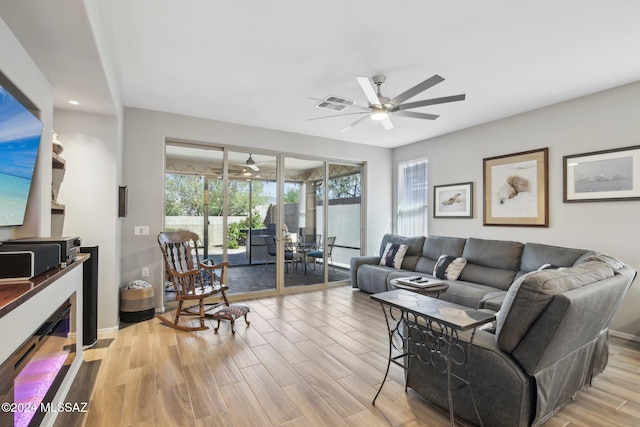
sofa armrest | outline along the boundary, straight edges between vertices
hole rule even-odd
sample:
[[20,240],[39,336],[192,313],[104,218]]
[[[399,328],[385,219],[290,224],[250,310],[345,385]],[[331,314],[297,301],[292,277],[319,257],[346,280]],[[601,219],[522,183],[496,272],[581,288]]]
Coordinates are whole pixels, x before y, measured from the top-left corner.
[[353,288],[358,288],[357,279],[357,270],[360,265],[370,264],[368,265],[378,265],[380,261],[381,256],[362,256],[356,257],[351,258],[350,263],[350,267],[351,283]]

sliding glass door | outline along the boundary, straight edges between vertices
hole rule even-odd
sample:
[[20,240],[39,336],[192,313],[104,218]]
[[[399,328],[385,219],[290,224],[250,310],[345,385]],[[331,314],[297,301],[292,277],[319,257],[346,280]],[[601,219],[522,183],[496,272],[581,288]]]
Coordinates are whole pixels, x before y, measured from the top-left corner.
[[166,148],[165,205],[165,230],[191,230],[199,235],[200,254],[214,263],[229,261],[232,266],[229,272],[230,294],[257,292],[274,292],[296,287],[319,287],[349,278],[349,258],[360,254],[362,218],[361,189],[361,166],[328,162],[322,160],[176,142],[168,142]]
[[350,258],[361,255],[362,217],[362,171],[360,165],[354,165],[330,163],[327,166],[328,173],[326,198],[322,200],[322,207],[321,211],[327,231],[327,239],[323,241],[324,249],[324,257],[321,261],[325,267],[327,282],[333,282],[349,280]]
[[228,235],[225,243],[228,251],[228,260],[232,265],[229,281],[236,279],[230,289],[230,293],[239,293],[276,290],[277,265],[277,220],[274,207],[278,200],[277,177],[277,157],[273,155],[256,154],[248,152],[228,150],[227,155],[227,226]]
[[321,246],[323,231],[323,225],[318,216],[318,190],[324,183],[324,162],[319,160],[311,160],[292,157],[284,157],[284,199],[283,208],[284,216],[283,220],[287,234],[285,239],[287,256],[293,258],[291,274],[285,275],[284,282],[285,287],[305,286],[325,283],[324,276],[321,270],[316,268],[314,257],[322,250]]

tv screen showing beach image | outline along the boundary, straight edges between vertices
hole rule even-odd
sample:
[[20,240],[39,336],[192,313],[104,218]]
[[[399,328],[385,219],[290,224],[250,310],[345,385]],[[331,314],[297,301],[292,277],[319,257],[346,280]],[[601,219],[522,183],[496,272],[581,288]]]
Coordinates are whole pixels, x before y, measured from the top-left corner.
[[43,126],[41,122],[4,88],[0,85],[0,226],[14,226],[23,224],[30,190]]

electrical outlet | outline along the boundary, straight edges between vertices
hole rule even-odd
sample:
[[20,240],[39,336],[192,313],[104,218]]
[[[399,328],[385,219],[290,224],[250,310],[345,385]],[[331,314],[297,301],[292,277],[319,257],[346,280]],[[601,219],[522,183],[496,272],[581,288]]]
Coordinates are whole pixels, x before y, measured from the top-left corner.
[[148,277],[149,275],[149,268],[147,267],[143,267],[142,270],[142,277]]
[[141,235],[149,235],[149,226],[135,226],[134,229],[134,235],[138,236]]

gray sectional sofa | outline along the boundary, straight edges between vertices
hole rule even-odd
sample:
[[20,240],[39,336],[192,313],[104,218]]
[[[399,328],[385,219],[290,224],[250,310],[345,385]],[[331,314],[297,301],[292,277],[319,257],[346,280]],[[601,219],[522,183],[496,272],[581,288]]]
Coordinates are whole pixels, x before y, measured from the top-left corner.
[[[468,356],[470,387],[454,382],[452,389],[456,416],[477,423],[494,426],[526,426],[540,424],[571,400],[576,393],[590,385],[593,378],[604,370],[608,359],[608,326],[637,274],[635,270],[613,258],[587,250],[566,248],[534,243],[434,236],[408,238],[387,233],[381,244],[381,256],[387,243],[407,244],[408,248],[400,269],[379,265],[380,256],[355,257],[351,261],[351,285],[371,294],[392,290],[391,279],[419,275],[430,277],[440,255],[466,258],[467,262],[457,281],[446,280],[450,288],[439,298],[473,308],[496,311],[498,319],[496,330],[478,330]],[[438,369],[409,357],[407,384],[428,400],[444,408],[448,407],[446,376]],[[561,268],[537,271],[545,263]],[[454,366],[454,371],[465,377],[464,366]],[[477,406],[477,416],[471,397]]]

